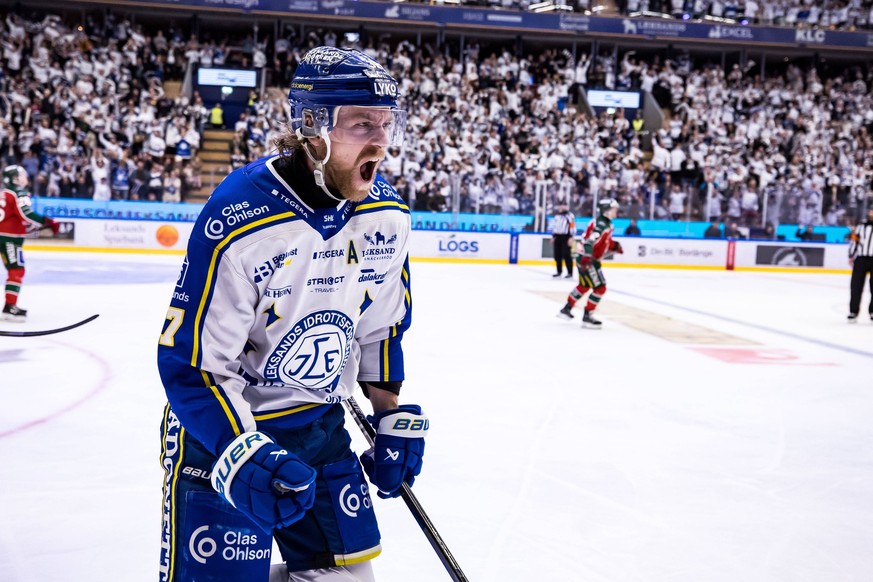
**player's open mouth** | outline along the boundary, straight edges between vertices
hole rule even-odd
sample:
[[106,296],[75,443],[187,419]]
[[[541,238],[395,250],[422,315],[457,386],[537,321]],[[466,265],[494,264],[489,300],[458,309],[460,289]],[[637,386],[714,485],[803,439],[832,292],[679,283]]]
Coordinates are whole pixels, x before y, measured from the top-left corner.
[[360,166],[360,174],[362,178],[365,182],[370,182],[374,177],[379,160],[371,160],[364,163]]

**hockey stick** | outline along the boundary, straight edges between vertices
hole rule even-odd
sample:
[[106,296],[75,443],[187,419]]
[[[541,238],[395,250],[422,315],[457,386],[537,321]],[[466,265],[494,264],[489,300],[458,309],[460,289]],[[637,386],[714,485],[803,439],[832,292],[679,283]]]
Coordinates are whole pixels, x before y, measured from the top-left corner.
[[70,325],[58,328],[38,331],[10,331],[0,330],[0,337],[31,337],[55,334],[73,329],[83,325],[97,318],[100,314],[95,314],[85,319]]
[[[401,496],[407,506],[454,582],[467,582],[468,579],[446,545],[410,488],[408,484],[404,482],[401,487]],[[369,445],[373,447],[376,431],[366,418],[364,413],[354,398],[350,396],[345,402],[346,406],[366,438]]]

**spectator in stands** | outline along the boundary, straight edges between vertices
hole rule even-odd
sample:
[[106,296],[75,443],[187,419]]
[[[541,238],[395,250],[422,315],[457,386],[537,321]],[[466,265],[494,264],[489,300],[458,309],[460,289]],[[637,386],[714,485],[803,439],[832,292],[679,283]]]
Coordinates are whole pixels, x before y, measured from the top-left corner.
[[179,174],[179,170],[174,168],[165,172],[162,185],[163,189],[161,197],[161,201],[167,203],[177,203],[182,201],[182,181]]
[[632,218],[629,223],[629,224],[624,231],[624,236],[641,236],[641,231],[637,224],[637,219]]
[[713,221],[709,226],[704,232],[703,237],[711,239],[722,238],[723,236],[722,230],[720,225],[717,221]]
[[804,242],[809,242],[814,240],[814,225],[809,224],[804,227],[804,225],[800,225],[795,234],[798,239]]
[[209,112],[209,119],[212,129],[225,129],[224,113],[220,102],[217,102],[212,108]]
[[725,228],[724,237],[730,239],[743,239],[747,237],[739,229],[737,222],[730,222],[728,226]]

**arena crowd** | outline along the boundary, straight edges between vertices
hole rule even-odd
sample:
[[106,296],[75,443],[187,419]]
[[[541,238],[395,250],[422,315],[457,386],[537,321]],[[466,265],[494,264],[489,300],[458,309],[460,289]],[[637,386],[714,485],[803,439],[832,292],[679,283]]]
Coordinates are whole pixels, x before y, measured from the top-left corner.
[[[591,216],[594,201],[606,195],[620,200],[622,217],[673,220],[724,220],[748,226],[785,223],[842,225],[853,221],[866,205],[870,188],[873,118],[871,73],[858,67],[829,68],[826,76],[815,67],[786,66],[763,77],[753,63],[746,67],[696,63],[691,55],[679,53],[674,59],[638,58],[635,52],[574,55],[565,48],[518,54],[468,43],[462,59],[428,44],[419,46],[385,37],[359,47],[387,65],[402,82],[409,123],[404,149],[390,149],[381,169],[416,210],[534,215],[540,200],[547,215],[563,199],[578,216]],[[114,14],[76,24],[56,16],[9,13],[4,18],[0,78],[0,148],[3,164],[22,163],[40,196],[180,202],[200,183],[198,151],[214,105],[196,94],[171,98],[163,91],[166,80],[180,81],[188,67],[224,66],[262,69],[272,89],[251,96],[248,111],[233,123],[228,170],[267,154],[288,117],[285,88],[301,56],[313,45],[344,45],[333,30],[312,30],[301,39],[292,28],[281,38],[215,38],[188,34],[175,24],[150,32]],[[578,98],[580,87],[641,90],[653,94],[665,115],[664,127],[649,130],[620,110],[591,115]]]

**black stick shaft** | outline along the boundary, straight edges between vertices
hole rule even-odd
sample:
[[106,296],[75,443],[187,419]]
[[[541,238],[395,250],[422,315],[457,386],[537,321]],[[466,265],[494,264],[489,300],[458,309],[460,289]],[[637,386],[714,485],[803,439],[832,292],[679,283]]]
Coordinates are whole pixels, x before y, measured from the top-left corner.
[[[468,579],[455,559],[409,486],[404,482],[401,487],[401,496],[420,527],[451,577],[456,582],[467,582]],[[353,397],[345,401],[347,407],[355,421],[363,433],[370,446],[373,446],[376,432]]]
[[35,331],[10,331],[0,330],[0,337],[31,337],[55,334],[73,329],[85,324],[97,318],[100,314],[95,314],[83,320],[73,324],[59,328]]

